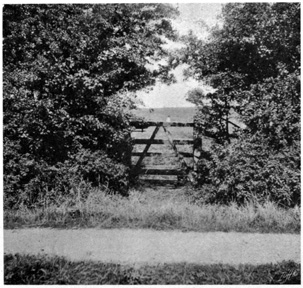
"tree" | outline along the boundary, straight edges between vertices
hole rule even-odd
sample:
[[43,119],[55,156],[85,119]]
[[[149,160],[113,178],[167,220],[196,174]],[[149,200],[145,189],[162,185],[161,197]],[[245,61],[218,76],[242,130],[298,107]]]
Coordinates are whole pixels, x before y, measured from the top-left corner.
[[222,10],[223,26],[213,31],[209,41],[203,41],[191,36],[185,39],[187,46],[187,56],[184,60],[190,64],[190,69],[192,73],[198,80],[206,82],[216,89],[215,93],[210,93],[205,97],[218,105],[213,105],[213,110],[221,113],[226,119],[233,110],[241,115],[245,107],[245,103],[250,102],[242,92],[250,90],[250,86],[271,77],[276,78],[282,69],[290,73],[297,73],[300,62],[300,3],[279,3],[275,4],[263,3],[237,3],[235,4],[226,4]]
[[[166,53],[161,47],[166,38],[174,39],[175,35],[168,18],[174,16],[177,12],[169,5],[155,4],[56,5],[5,5],[3,9],[3,32],[4,150],[5,193],[12,196],[12,205],[16,203],[20,191],[35,194],[36,199],[43,189],[48,191],[59,188],[55,178],[61,183],[66,171],[74,171],[78,178],[97,185],[107,185],[126,194],[128,161],[130,122],[131,115],[125,111],[133,102],[125,96],[127,92],[132,92],[154,84],[156,79],[169,79],[169,67],[163,66],[157,70],[150,71],[147,67],[148,63],[165,57]],[[29,192],[37,189],[37,193]]]
[[[207,121],[208,126],[203,125],[204,129],[217,129],[223,137],[229,142],[228,119],[229,115],[236,112],[245,124],[245,129],[238,129],[240,139],[235,143],[222,147],[215,151],[210,174],[213,178],[212,183],[215,191],[222,191],[218,195],[226,195],[225,199],[235,199],[240,202],[248,199],[254,195],[259,195],[258,199],[264,199],[261,188],[269,174],[281,184],[277,190],[273,184],[265,187],[270,198],[286,205],[292,205],[299,202],[300,164],[300,149],[298,144],[300,140],[300,3],[234,3],[225,5],[222,12],[223,26],[214,30],[209,41],[202,41],[188,36],[187,57],[191,72],[197,79],[208,82],[216,91],[202,96],[211,103],[201,117],[202,124]],[[258,160],[260,146],[267,152]],[[247,153],[254,151],[254,156],[247,158]],[[195,100],[202,107],[204,102]],[[271,171],[268,167],[273,167],[277,168]],[[293,185],[288,182],[291,177]],[[279,198],[278,193],[285,195]],[[282,193],[277,191],[284,191],[288,196]],[[238,197],[241,193],[246,197]]]

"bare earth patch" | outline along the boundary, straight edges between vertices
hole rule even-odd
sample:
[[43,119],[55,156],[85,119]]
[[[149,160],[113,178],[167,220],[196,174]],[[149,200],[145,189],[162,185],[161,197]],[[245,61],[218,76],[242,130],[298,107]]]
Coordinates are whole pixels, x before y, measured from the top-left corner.
[[300,235],[288,234],[263,234],[211,232],[207,233],[170,231],[139,230],[125,229],[92,229],[70,230],[48,229],[34,228],[36,229],[4,230],[4,253],[42,254],[62,256],[74,261],[83,260],[90,260],[108,263],[133,264],[139,265],[144,264],[158,264],[183,262],[201,264],[214,264],[219,263],[235,265],[242,264],[254,264],[276,263],[285,260],[292,260],[300,264]]

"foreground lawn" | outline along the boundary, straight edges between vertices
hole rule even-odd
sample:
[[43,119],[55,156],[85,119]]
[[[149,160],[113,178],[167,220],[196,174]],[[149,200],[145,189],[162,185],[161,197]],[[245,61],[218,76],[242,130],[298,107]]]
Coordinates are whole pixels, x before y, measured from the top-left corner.
[[270,202],[260,205],[248,204],[240,207],[235,204],[227,206],[213,205],[199,205],[191,204],[184,188],[180,189],[166,189],[162,187],[157,189],[146,188],[142,191],[135,190],[130,192],[130,197],[126,198],[116,195],[108,195],[101,191],[96,190],[91,193],[85,201],[73,203],[68,200],[56,206],[47,206],[42,208],[30,210],[25,208],[14,211],[4,211],[4,224],[6,229],[26,227],[83,228],[89,227],[110,228],[143,228],[167,230],[199,231],[203,232],[212,231],[224,231],[272,233],[300,233],[300,209],[296,207],[291,209],[283,209]]
[[139,284],[143,285],[152,284],[256,284],[300,284],[300,264],[292,262],[254,266],[250,265],[241,265],[238,267],[218,264],[214,265],[198,265],[182,263],[153,266],[145,266],[137,268],[115,264],[98,263],[90,262],[71,262],[63,258],[55,257],[13,255],[9,254],[4,256],[4,284],[88,284],[92,285],[101,284]]

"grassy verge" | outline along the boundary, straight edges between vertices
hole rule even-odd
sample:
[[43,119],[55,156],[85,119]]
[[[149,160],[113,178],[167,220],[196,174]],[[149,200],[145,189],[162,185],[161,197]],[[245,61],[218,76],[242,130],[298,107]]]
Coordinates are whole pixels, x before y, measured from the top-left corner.
[[125,198],[115,195],[108,195],[101,191],[93,191],[86,200],[72,206],[67,201],[59,206],[51,206],[33,210],[21,209],[14,211],[4,211],[4,223],[6,229],[26,227],[51,227],[64,228],[81,227],[118,228],[144,228],[162,230],[176,229],[186,231],[226,231],[272,233],[300,233],[300,211],[298,207],[291,209],[283,209],[270,202],[263,205],[256,205],[250,204],[240,207],[236,205],[225,206],[213,205],[204,205],[200,206],[189,203],[184,189],[170,189],[160,188],[155,190],[147,188],[143,191],[132,191],[129,198]]
[[9,254],[4,256],[4,284],[11,284],[88,284],[92,285],[101,284],[139,284],[143,285],[152,284],[257,284],[300,284],[300,264],[292,262],[283,262],[276,264],[271,264],[255,266],[251,265],[241,265],[237,267],[219,264],[213,265],[200,265],[180,263],[176,264],[167,264],[155,266],[144,266],[137,268],[115,264],[111,264],[90,262],[71,262],[63,258],[55,257],[13,255]]

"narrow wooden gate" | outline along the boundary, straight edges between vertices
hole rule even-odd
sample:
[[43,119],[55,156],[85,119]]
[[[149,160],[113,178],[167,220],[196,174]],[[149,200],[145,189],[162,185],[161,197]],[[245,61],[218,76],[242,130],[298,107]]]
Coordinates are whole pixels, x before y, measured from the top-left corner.
[[[145,181],[161,184],[180,184],[187,181],[189,173],[194,170],[194,165],[189,165],[184,158],[192,158],[195,164],[195,152],[200,144],[199,139],[173,139],[173,137],[169,130],[169,127],[186,127],[194,127],[194,123],[165,122],[133,122],[132,125],[136,127],[137,131],[141,128],[142,132],[149,127],[155,127],[149,139],[140,139],[136,138],[132,140],[134,144],[146,145],[142,152],[132,152],[132,156],[140,157],[132,167],[132,175],[157,175],[161,176],[168,175],[173,175],[177,176],[177,181],[159,179],[155,180],[145,179]],[[179,167],[173,169],[161,168],[157,165],[153,167],[142,167],[142,163],[145,157],[152,157],[167,154],[160,152],[149,152],[151,145],[156,144],[158,145],[170,143],[169,144],[174,153],[174,157],[177,157],[179,163]],[[192,147],[191,152],[185,152],[179,151],[177,147],[180,145],[191,145]],[[163,129],[164,133],[166,139],[155,139],[160,129]],[[194,138],[195,133],[193,133]]]

